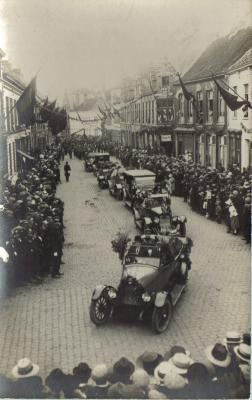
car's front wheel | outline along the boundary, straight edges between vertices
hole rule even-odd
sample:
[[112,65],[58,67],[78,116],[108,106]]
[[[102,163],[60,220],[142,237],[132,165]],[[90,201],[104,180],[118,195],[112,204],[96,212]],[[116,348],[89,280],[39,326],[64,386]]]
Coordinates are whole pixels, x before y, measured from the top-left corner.
[[153,311],[152,318],[152,326],[153,330],[157,333],[162,333],[168,328],[170,321],[172,317],[172,306],[171,301],[167,299],[165,303],[162,307],[157,307],[155,306]]
[[102,295],[97,299],[92,301],[90,307],[90,317],[92,322],[97,325],[102,325],[106,323],[109,319],[111,315],[112,311],[112,306],[109,300],[106,296]]

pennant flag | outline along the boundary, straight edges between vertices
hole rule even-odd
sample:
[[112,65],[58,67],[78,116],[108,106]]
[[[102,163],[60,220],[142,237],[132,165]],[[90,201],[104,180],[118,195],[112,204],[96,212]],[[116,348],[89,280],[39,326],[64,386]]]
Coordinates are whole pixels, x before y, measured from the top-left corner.
[[179,74],[178,75],[179,79],[182,90],[185,98],[189,101],[192,99],[193,99],[193,104],[195,104],[195,96],[187,90]]
[[25,124],[27,126],[31,125],[35,120],[34,108],[36,103],[36,76],[25,89],[21,96],[19,98],[16,104],[16,108],[18,113],[19,123],[21,125]]
[[212,77],[219,91],[227,106],[233,111],[234,111],[244,106],[244,110],[245,112],[248,107],[251,108],[252,108],[251,103],[247,100],[238,101],[238,95],[236,95],[232,94],[221,86],[217,81],[213,75]]

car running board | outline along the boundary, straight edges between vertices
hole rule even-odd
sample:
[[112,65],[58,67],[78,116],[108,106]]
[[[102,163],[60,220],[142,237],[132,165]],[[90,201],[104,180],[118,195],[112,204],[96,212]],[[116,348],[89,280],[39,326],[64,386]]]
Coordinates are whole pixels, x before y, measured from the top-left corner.
[[171,292],[172,304],[174,306],[175,306],[184,290],[186,285],[181,285],[177,284],[173,289]]

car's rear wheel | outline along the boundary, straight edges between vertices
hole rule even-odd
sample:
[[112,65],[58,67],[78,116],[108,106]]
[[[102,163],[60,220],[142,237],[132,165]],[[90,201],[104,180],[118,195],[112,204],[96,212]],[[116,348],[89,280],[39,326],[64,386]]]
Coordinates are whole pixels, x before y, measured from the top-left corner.
[[163,333],[168,327],[172,317],[172,313],[173,309],[171,302],[167,299],[165,303],[162,307],[157,307],[155,306],[153,311],[152,318],[152,326],[153,330],[157,333]]
[[101,295],[98,299],[94,300],[92,300],[90,307],[90,317],[92,322],[97,325],[102,325],[106,323],[109,319],[112,311],[112,306],[108,298],[103,295]]

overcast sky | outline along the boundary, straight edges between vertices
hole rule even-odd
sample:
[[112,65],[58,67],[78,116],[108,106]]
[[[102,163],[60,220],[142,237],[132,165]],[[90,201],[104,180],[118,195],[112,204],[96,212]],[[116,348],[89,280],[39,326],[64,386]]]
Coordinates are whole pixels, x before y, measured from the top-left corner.
[[241,27],[249,25],[252,17],[252,0],[0,0],[1,11],[0,30],[0,46],[6,53],[13,66],[21,69],[27,82],[38,72],[38,89],[44,95],[61,99],[65,89],[88,88],[103,89],[118,85],[123,77],[130,76],[151,63],[164,58],[170,61],[179,72],[185,72],[191,63],[213,40]]

